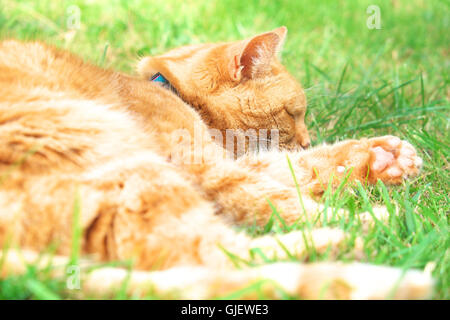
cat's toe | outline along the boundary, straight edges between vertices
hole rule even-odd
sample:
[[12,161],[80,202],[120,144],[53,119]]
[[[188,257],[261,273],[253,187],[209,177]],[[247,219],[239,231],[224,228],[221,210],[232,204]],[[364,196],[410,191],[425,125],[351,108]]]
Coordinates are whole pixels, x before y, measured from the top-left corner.
[[405,141],[402,141],[399,154],[397,161],[405,173],[410,174],[415,174],[421,169],[423,162],[421,158],[417,155],[416,151],[412,145]]
[[370,146],[371,160],[370,167],[371,171],[371,175],[374,180],[380,179],[386,183],[396,184],[401,183],[402,179],[414,176],[418,174],[422,165],[422,159],[417,155],[416,151],[412,145],[406,141],[402,141],[397,137],[389,136],[370,139],[371,147]]

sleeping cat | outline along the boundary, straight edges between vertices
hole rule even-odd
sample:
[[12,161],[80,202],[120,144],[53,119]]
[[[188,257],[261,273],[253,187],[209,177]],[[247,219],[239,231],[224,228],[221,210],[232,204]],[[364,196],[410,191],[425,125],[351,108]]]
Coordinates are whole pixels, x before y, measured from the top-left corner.
[[[159,293],[177,291],[180,298],[209,298],[236,290],[259,280],[269,280],[263,287],[264,293],[276,299],[279,288],[303,298],[385,298],[396,284],[395,298],[423,298],[429,296],[433,282],[429,275],[419,271],[408,271],[400,281],[401,270],[355,263],[280,263],[236,270],[230,253],[248,261],[253,255],[251,249],[260,248],[267,256],[307,258],[309,244],[313,243],[317,251],[335,253],[346,240],[343,230],[320,227],[318,217],[325,209],[309,196],[323,192],[322,180],[338,185],[347,173],[351,180],[396,184],[418,172],[422,163],[411,144],[391,136],[346,141],[305,150],[310,144],[304,120],[306,101],[302,88],[276,59],[288,30],[283,27],[242,41],[191,46],[175,49],[161,56],[144,58],[139,64],[140,79],[92,66],[71,54],[37,42],[2,41],[0,45],[0,246],[21,247],[21,252],[9,250],[0,269],[2,275],[23,271],[24,262],[31,261],[42,251],[54,244],[61,257],[53,257],[54,264],[66,263],[72,247],[73,223],[79,223],[82,231],[81,252],[92,261],[132,260],[134,269],[129,280],[130,293],[148,289],[148,283]],[[279,149],[233,155],[237,148],[223,146],[210,134],[213,128],[217,134],[228,130],[254,130],[258,136],[262,129],[271,129],[278,134]],[[287,224],[317,221],[316,228],[276,236],[268,235],[252,238],[233,229],[232,224],[267,224],[273,213],[273,205]],[[118,287],[127,276],[126,270],[117,268],[102,268],[83,275],[82,288],[88,292],[104,293]],[[286,157],[289,157],[303,196],[300,202]],[[361,252],[360,242],[356,241],[355,256]],[[74,217],[74,212],[80,212],[79,222]]]

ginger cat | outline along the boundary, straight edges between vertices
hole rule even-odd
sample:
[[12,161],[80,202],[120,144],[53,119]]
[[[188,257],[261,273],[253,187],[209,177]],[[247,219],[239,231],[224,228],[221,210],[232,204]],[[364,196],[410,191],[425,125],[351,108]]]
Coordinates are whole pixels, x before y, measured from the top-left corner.
[[[420,271],[410,271],[397,283],[402,273],[399,269],[355,263],[278,263],[237,270],[222,248],[244,259],[250,258],[250,248],[259,248],[268,256],[305,258],[308,251],[303,232],[295,231],[276,237],[269,235],[252,238],[231,228],[232,224],[265,224],[273,214],[268,198],[286,222],[312,221],[325,209],[308,195],[323,192],[320,181],[328,181],[333,174],[336,185],[350,167],[352,180],[374,182],[379,179],[392,185],[418,173],[422,162],[410,144],[392,136],[347,141],[303,151],[310,143],[304,120],[306,101],[302,88],[276,59],[288,30],[282,27],[246,40],[228,43],[198,45],[179,48],[157,57],[143,58],[138,67],[143,80],[93,66],[70,54],[38,42],[25,43],[12,40],[0,42],[0,246],[23,249],[4,251],[0,275],[22,272],[25,262],[32,261],[51,244],[56,245],[59,257],[53,257],[53,264],[66,263],[71,252],[74,204],[78,203],[82,233],[81,253],[91,261],[133,260],[135,269],[129,279],[129,292],[144,292],[150,282],[158,294],[176,291],[181,298],[209,298],[236,290],[258,280],[270,280],[262,287],[265,293],[276,299],[280,287],[288,293],[311,299],[322,297],[350,299],[386,298],[394,285],[398,285],[394,298],[424,298],[430,295],[434,283],[429,275]],[[210,129],[217,129],[216,133],[232,129],[278,129],[280,150],[241,154],[236,160],[232,154],[236,149],[225,148],[212,137]],[[127,275],[126,269],[102,268],[82,275],[82,289],[87,292],[105,293],[118,287]],[[346,238],[342,229],[317,227],[308,233],[317,251],[336,252]],[[302,207],[285,156],[290,158],[303,195]],[[163,87],[151,80],[163,76]],[[360,242],[356,241],[355,254],[361,253]],[[46,263],[48,256],[38,263]]]

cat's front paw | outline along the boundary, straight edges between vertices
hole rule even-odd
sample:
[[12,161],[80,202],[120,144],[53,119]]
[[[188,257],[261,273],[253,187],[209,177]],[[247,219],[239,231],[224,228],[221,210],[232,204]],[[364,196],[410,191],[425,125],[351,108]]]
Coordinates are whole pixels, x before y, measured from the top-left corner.
[[414,147],[406,141],[394,136],[385,136],[369,139],[370,146],[370,161],[369,165],[371,178],[374,182],[379,179],[388,184],[397,184],[401,183],[403,179],[416,176],[419,172],[422,166],[422,159],[418,156]]

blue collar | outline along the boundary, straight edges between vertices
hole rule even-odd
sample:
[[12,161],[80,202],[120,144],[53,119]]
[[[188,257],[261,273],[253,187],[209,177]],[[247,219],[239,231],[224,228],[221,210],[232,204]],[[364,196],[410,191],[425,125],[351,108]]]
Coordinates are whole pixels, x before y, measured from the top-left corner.
[[163,87],[169,90],[170,90],[176,94],[179,95],[178,92],[170,83],[162,74],[158,72],[152,76],[150,80],[157,83]]
[[167,83],[169,83],[167,79],[164,78],[161,73],[157,72],[159,73],[154,74],[151,78],[151,81],[158,82],[160,82],[164,84]]

